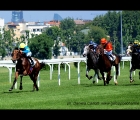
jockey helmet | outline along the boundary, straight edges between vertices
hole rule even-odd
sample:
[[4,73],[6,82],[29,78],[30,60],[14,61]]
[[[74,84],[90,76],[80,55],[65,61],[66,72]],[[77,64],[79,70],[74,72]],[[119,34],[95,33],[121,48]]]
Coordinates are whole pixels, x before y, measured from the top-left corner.
[[106,43],[108,41],[104,38],[102,38],[100,42],[102,43]]
[[135,40],[134,43],[137,44],[140,42],[137,40]]
[[20,43],[19,49],[20,48],[24,48],[26,45],[24,43]]
[[90,40],[89,44],[93,44],[93,42],[94,41]]

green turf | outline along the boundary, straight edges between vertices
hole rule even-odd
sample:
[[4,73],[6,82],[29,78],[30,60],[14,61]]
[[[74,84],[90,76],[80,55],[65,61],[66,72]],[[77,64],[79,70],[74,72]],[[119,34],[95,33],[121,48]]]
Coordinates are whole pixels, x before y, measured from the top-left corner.
[[[88,80],[85,76],[85,68],[84,66],[80,66],[80,84],[78,84],[78,79],[77,68],[75,68],[72,63],[71,66],[71,78],[69,81],[68,76],[68,69],[65,71],[62,67],[60,75],[60,87],[58,84],[58,70],[54,70],[53,73],[52,80],[50,80],[50,73],[49,69],[43,70],[40,71],[40,84],[39,91],[31,92],[33,84],[29,77],[30,76],[27,76],[23,77],[23,90],[19,90],[19,77],[17,83],[18,88],[10,92],[8,91],[12,84],[12,83],[9,83],[9,73],[7,68],[1,67],[0,70],[0,109],[140,109],[140,81],[138,77],[138,70],[135,71],[135,75],[134,78],[135,82],[131,83],[129,81],[129,63],[126,63],[126,64],[123,70],[122,66],[122,64],[120,69],[121,71],[120,77],[119,75],[118,79],[118,85],[114,85],[113,79],[111,80],[109,85],[105,86],[103,85],[103,81],[101,80],[100,79],[98,83],[92,84],[92,80]],[[14,71],[13,69],[12,77],[12,81],[13,83],[14,77]],[[89,74],[90,76],[94,73],[92,69]]]

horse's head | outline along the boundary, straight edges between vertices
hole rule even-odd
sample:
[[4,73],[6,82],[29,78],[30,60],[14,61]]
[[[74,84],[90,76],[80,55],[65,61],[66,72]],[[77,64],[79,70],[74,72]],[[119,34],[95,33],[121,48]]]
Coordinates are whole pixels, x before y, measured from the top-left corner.
[[12,59],[11,59],[13,62],[14,63],[21,57],[21,53],[20,50],[17,49],[13,50],[13,51],[11,55]]
[[97,55],[100,56],[98,55],[103,55],[104,53],[104,49],[102,45],[98,45],[96,48],[96,50],[95,50]]
[[83,55],[83,57],[86,57],[88,52],[89,52],[89,46],[87,44],[84,48]]

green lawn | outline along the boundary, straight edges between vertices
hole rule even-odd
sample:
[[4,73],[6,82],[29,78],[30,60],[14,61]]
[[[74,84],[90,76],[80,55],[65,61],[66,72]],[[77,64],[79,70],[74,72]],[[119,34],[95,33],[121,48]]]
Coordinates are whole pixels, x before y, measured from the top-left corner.
[[[135,82],[131,83],[129,81],[129,63],[126,62],[123,70],[122,66],[122,64],[120,69],[121,71],[120,77],[119,75],[118,79],[118,85],[114,85],[113,79],[111,80],[109,85],[105,86],[103,85],[103,81],[101,80],[100,79],[98,83],[92,84],[92,80],[88,80],[85,76],[85,67],[84,65],[80,66],[80,84],[78,84],[78,80],[77,67],[76,69],[72,63],[71,66],[71,78],[69,81],[68,76],[68,69],[65,71],[62,67],[60,75],[61,84],[59,87],[58,82],[58,70],[55,69],[53,72],[52,80],[50,80],[50,72],[48,68],[50,68],[48,66],[46,70],[41,70],[40,73],[40,84],[39,91],[31,92],[33,84],[29,77],[30,76],[27,76],[23,77],[23,90],[15,89],[11,92],[8,91],[12,84],[12,83],[9,83],[9,73],[7,68],[3,67],[0,68],[0,109],[140,109],[140,81],[138,77],[138,70],[135,71],[135,75],[134,76]],[[13,83],[14,77],[14,71],[13,69],[12,77],[12,81]],[[92,75],[94,72],[92,69],[88,75]],[[17,83],[18,89],[19,87],[19,77]]]

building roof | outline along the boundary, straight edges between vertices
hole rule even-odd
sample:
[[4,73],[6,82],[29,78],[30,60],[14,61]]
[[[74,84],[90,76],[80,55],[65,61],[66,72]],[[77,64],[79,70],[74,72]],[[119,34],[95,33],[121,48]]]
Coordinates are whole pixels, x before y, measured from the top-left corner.
[[74,20],[75,24],[78,25],[84,25],[86,23],[82,21],[84,20]]

